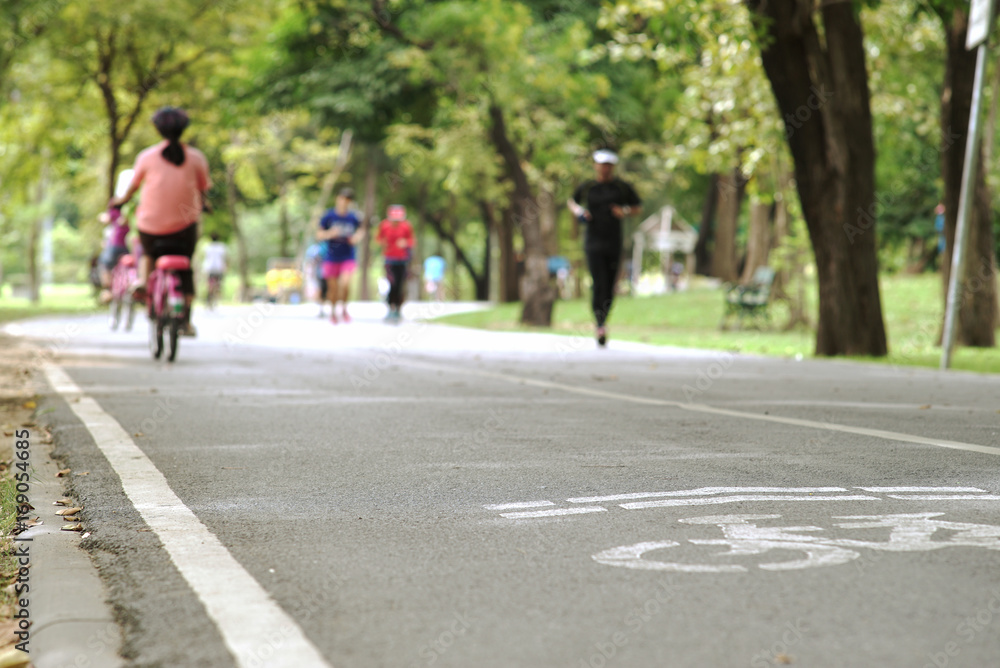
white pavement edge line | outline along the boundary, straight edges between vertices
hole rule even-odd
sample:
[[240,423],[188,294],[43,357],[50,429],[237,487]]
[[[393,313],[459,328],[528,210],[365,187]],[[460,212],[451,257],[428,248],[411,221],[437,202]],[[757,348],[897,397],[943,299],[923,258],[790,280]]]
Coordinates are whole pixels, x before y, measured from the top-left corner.
[[896,432],[770,415],[759,414],[713,407],[705,404],[690,404],[677,401],[640,397],[595,389],[578,387],[506,374],[407,360],[397,360],[399,364],[441,371],[492,378],[509,382],[589,396],[647,405],[664,406],[743,419],[749,419],[874,437],[884,439],[981,453],[1000,456],[1000,448],[940,439],[936,439]]
[[125,494],[160,541],[181,574],[201,601],[240,668],[254,668],[263,665],[273,668],[329,668],[329,664],[292,619],[276,603],[259,584],[235,559],[218,539],[173,492],[163,475],[131,439],[118,422],[82,391],[60,367],[47,362],[43,368],[49,383],[67,402],[72,411],[84,424],[120,479]]

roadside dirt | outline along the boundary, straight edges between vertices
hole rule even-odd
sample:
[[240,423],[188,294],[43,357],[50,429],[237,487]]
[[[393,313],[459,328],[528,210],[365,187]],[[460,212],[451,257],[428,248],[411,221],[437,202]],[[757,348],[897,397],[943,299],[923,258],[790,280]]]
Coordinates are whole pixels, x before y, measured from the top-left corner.
[[[35,373],[38,359],[33,350],[18,338],[0,333],[0,433],[0,485],[9,480],[13,473],[12,464],[16,430],[25,428],[36,429],[33,417],[35,409]],[[0,518],[3,534],[0,538],[0,666],[7,668],[30,668],[31,664],[27,656],[15,649],[16,638],[13,634],[16,626],[14,620],[16,602],[12,588],[16,574],[10,558],[13,545],[11,532],[16,522],[6,504]]]

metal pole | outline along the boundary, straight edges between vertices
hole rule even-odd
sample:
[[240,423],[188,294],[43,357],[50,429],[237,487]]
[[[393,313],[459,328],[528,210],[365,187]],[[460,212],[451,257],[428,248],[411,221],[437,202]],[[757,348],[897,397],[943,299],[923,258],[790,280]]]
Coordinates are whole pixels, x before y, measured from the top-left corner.
[[945,370],[949,368],[955,343],[955,337],[961,297],[959,293],[964,271],[969,222],[971,210],[978,155],[978,146],[981,128],[979,120],[982,103],[982,92],[987,56],[988,45],[984,42],[978,46],[972,103],[970,114],[970,127],[967,138],[955,236],[953,243],[951,273],[948,287],[940,369]]

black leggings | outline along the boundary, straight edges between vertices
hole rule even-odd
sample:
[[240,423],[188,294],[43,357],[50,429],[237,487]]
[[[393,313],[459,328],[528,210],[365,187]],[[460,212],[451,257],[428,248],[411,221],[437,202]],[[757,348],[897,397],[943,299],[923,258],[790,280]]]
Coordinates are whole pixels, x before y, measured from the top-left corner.
[[390,307],[401,308],[404,300],[404,291],[407,272],[407,264],[403,263],[386,263],[386,270],[390,287],[387,300]]
[[586,251],[587,264],[592,277],[592,308],[598,327],[604,326],[614,298],[615,286],[619,270],[621,254],[619,250],[607,251]]

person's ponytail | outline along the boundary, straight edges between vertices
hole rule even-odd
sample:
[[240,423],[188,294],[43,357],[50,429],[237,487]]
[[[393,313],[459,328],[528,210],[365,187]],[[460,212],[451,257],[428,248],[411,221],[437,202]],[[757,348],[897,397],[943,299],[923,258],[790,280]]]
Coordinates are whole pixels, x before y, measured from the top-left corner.
[[180,141],[180,137],[190,122],[186,113],[182,109],[171,107],[163,107],[153,115],[153,123],[163,138],[167,139],[168,143],[161,153],[165,160],[177,166],[183,165],[186,157],[184,148]]
[[186,157],[183,146],[178,139],[171,139],[161,153],[164,158],[169,162],[177,166],[183,165]]

